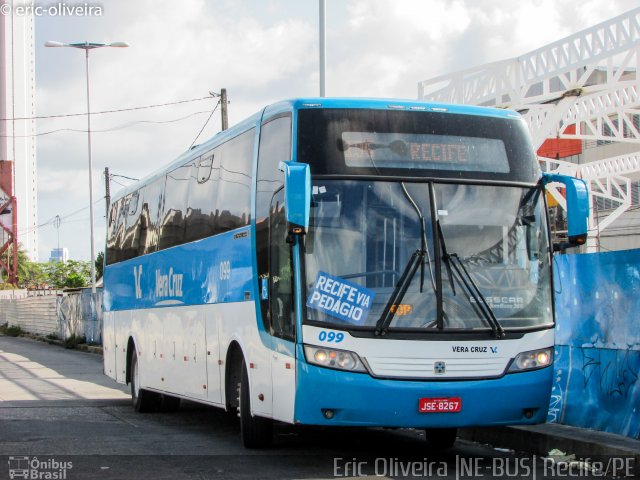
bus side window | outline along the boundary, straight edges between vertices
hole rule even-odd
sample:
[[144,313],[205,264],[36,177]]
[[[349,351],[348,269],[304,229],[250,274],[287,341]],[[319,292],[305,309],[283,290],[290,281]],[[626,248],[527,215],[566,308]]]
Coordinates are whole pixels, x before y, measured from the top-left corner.
[[[185,218],[187,207],[187,200],[190,180],[194,166],[193,161],[185,165],[179,166],[166,175],[163,212],[160,227],[158,242],[158,250],[169,248],[184,243],[185,235]],[[209,164],[209,170],[207,178],[211,175],[211,155],[208,160]],[[197,177],[200,178],[200,172]]]
[[128,260],[137,256],[140,237],[140,225],[141,207],[143,202],[139,199],[141,191],[137,191],[127,196],[126,207],[123,211],[121,227],[124,230],[120,245],[120,261]]
[[119,210],[116,226],[115,239],[115,244],[116,256],[114,260],[115,262],[119,262],[125,260],[124,251],[125,232],[129,201],[131,197],[131,193],[125,197],[121,199],[121,206]]
[[215,153],[212,153],[205,155],[198,161],[197,174],[197,183],[203,183],[208,181],[211,176],[214,160]]
[[109,219],[107,232],[106,253],[106,262],[108,266],[118,261],[117,236],[118,231],[117,229],[120,211],[120,210],[124,200],[122,198],[111,204],[109,212]]
[[255,129],[252,128],[222,145],[220,177],[217,204],[219,214],[216,233],[221,233],[250,224],[251,200],[251,187],[253,158],[255,139]]
[[218,194],[220,170],[220,146],[203,156],[194,166],[190,175],[187,204],[185,212],[185,229],[184,242],[189,242],[201,239],[215,234],[218,220],[217,198]]
[[284,209],[284,190],[280,190],[273,198],[270,222],[270,246],[269,250],[270,290],[269,300],[270,322],[272,333],[276,336],[295,341],[295,318],[293,312],[293,287],[291,246],[287,241],[288,232]]
[[140,216],[138,221],[140,230],[137,247],[137,255],[141,255],[151,253],[157,250],[160,214],[163,198],[165,182],[165,177],[160,177],[144,187],[141,191],[141,197],[142,206],[140,209]]

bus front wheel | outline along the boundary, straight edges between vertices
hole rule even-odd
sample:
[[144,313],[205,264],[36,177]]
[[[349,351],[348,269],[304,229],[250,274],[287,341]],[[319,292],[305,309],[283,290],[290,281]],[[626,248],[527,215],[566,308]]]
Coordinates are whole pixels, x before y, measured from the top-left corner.
[[451,448],[455,443],[457,436],[457,428],[431,428],[425,430],[427,444],[429,448],[439,450]]
[[249,381],[248,372],[244,360],[242,366],[242,375],[238,390],[240,426],[242,442],[245,448],[254,449],[267,447],[271,444],[273,435],[273,421],[264,417],[252,416],[251,411]]
[[157,393],[148,391],[140,388],[140,372],[136,349],[134,348],[131,359],[131,379],[130,383],[132,399],[132,403],[135,411],[142,413],[154,411],[158,403],[159,397]]

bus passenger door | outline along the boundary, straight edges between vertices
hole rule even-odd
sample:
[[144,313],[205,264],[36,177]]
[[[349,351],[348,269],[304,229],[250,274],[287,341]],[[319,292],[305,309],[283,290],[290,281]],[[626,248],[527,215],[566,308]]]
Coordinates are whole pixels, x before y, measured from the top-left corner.
[[295,364],[295,328],[293,276],[293,267],[291,253],[291,246],[287,241],[287,226],[284,210],[284,191],[280,190],[273,198],[270,211],[269,245],[269,269],[270,273],[269,312],[271,333],[274,337],[272,356],[272,382],[273,414],[274,419],[289,422],[293,421],[296,385]]

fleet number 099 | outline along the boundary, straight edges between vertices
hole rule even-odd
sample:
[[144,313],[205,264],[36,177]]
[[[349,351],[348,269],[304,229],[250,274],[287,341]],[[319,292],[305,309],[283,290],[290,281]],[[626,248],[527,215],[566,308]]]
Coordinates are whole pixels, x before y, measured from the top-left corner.
[[228,261],[222,261],[219,266],[219,278],[222,280],[228,280],[230,277],[231,272],[231,268],[230,261],[226,260]]
[[332,331],[324,331],[324,330],[319,333],[318,338],[321,341],[333,342],[338,343],[344,340],[344,333],[340,332],[337,333]]

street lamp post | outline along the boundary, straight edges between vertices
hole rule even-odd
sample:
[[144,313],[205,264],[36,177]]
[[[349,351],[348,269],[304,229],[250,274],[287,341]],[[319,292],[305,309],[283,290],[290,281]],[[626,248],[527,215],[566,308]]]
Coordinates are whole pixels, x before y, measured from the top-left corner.
[[90,103],[89,51],[94,49],[106,47],[112,47],[121,48],[130,46],[125,42],[99,43],[86,42],[65,44],[61,42],[51,41],[47,41],[44,47],[65,47],[81,49],[85,51],[86,81],[87,120],[88,148],[89,189],[90,213],[91,261],[90,265],[92,293],[96,294],[95,260],[94,223],[93,198],[92,163],[91,130]]
[[326,97],[326,0],[320,0],[319,3],[319,65],[320,87],[320,97]]

